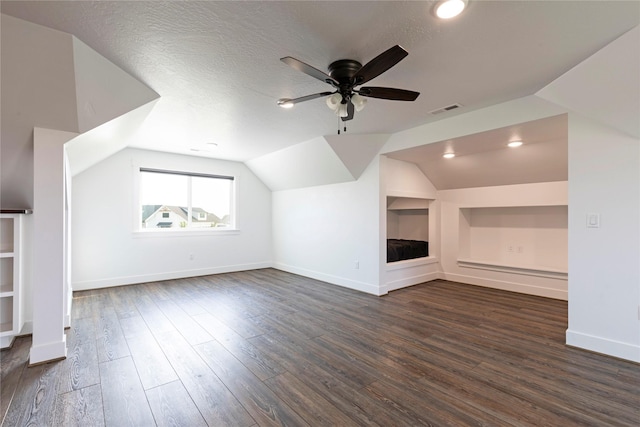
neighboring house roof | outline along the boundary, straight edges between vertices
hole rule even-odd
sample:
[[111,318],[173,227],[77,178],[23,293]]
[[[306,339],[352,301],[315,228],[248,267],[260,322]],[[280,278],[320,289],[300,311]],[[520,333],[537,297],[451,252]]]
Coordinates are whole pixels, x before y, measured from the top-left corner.
[[[217,223],[221,222],[221,219],[214,214],[208,212],[201,208],[195,207],[193,208],[192,209],[192,221],[201,222],[212,222]],[[203,219],[199,219],[199,214],[204,214],[207,216]]]
[[144,222],[151,216],[160,208],[163,206],[161,205],[143,205],[142,208],[142,221]]
[[[154,214],[159,211],[161,212],[170,211],[181,217],[185,221],[187,221],[188,215],[188,208],[184,207],[167,205],[143,205],[143,222],[145,221]],[[199,207],[194,207],[192,210],[192,222],[205,222],[218,223],[225,222],[214,214],[210,213]],[[204,214],[207,216],[203,219],[199,218],[199,214]],[[228,223],[228,214],[224,217]]]

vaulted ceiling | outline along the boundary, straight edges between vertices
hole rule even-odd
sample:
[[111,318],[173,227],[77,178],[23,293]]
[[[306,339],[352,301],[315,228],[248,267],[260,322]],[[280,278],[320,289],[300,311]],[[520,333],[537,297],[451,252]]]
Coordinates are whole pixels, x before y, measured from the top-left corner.
[[[278,59],[290,55],[325,72],[330,62],[347,57],[365,63],[396,43],[407,49],[410,55],[384,74],[371,81],[371,85],[395,87],[418,91],[422,94],[414,103],[373,99],[348,124],[347,134],[387,134],[527,95],[533,94],[639,23],[639,3],[634,1],[471,1],[464,14],[450,21],[439,21],[432,15],[434,2],[357,1],[349,2],[269,2],[53,1],[1,1],[1,12],[74,35],[85,43],[162,96],[129,144],[135,147],[245,161],[322,136],[336,135],[338,120],[321,99],[301,103],[291,110],[283,110],[275,104],[279,97],[297,97],[330,89],[327,85],[285,65]],[[433,116],[431,111],[457,102],[463,107]]]

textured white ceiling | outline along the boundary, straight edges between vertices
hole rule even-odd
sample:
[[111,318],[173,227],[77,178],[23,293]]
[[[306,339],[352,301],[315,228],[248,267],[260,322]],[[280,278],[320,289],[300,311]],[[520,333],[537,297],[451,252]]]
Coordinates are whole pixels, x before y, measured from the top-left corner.
[[[386,73],[372,81],[371,85],[397,87],[422,92],[415,103],[372,99],[348,126],[348,133],[388,134],[444,117],[428,115],[429,111],[457,102],[465,106],[457,114],[534,93],[638,23],[639,3],[634,1],[471,1],[465,14],[448,22],[438,21],[432,15],[433,2],[356,1],[350,2],[275,2],[45,1],[1,1],[1,12],[72,34],[162,96],[131,145],[138,147],[245,161],[319,136],[336,134],[337,119],[320,98],[300,104],[292,110],[281,110],[274,101],[282,97],[297,97],[326,90],[328,86],[283,64],[278,59],[289,55],[323,70],[334,60],[349,58],[365,63],[394,44],[401,44],[410,55]],[[212,142],[219,145],[212,153],[189,151]]]

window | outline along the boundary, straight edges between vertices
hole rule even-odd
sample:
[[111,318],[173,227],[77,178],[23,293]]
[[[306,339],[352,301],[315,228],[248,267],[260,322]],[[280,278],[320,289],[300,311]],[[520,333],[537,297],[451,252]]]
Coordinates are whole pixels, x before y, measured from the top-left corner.
[[145,168],[140,168],[140,228],[146,230],[164,230],[207,229],[234,228],[235,222],[233,214],[234,186],[234,177],[217,175],[162,170]]

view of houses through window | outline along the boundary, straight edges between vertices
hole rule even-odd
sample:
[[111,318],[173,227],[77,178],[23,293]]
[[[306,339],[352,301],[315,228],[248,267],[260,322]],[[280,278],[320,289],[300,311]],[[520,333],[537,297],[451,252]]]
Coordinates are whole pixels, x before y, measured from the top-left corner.
[[140,168],[140,177],[141,229],[182,229],[231,227],[234,225],[232,201],[233,201],[234,178],[229,176],[213,175]]

